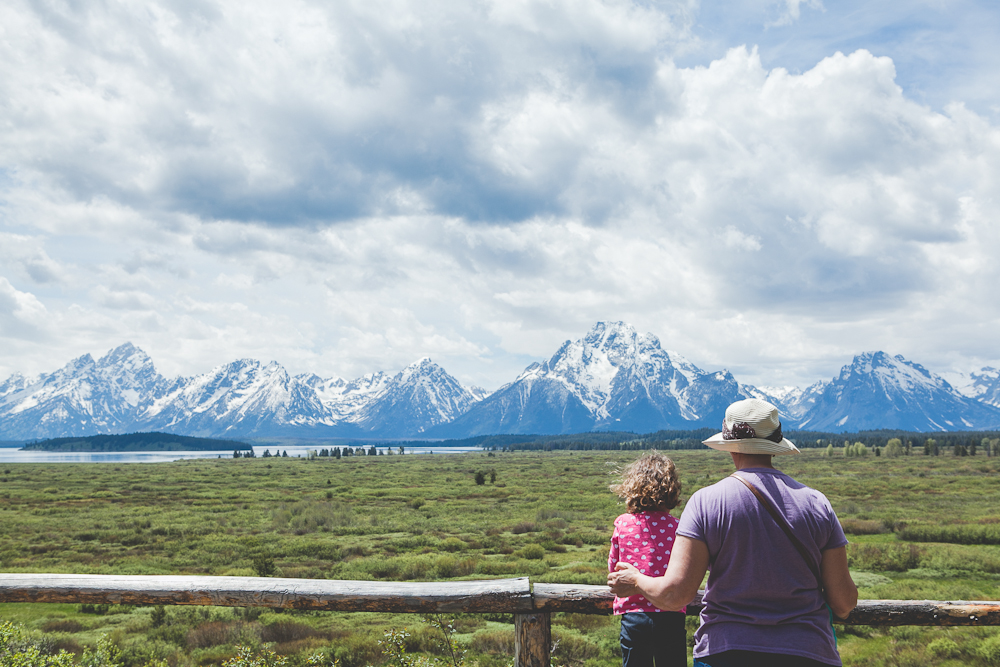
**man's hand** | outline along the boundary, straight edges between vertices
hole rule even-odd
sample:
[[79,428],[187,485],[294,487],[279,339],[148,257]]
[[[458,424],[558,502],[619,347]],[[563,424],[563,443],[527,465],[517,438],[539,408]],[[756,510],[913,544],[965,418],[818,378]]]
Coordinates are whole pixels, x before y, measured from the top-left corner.
[[639,594],[639,592],[636,588],[636,583],[640,574],[637,568],[630,564],[625,562],[619,561],[614,572],[609,573],[607,580],[608,585],[613,593],[617,596],[621,598]]

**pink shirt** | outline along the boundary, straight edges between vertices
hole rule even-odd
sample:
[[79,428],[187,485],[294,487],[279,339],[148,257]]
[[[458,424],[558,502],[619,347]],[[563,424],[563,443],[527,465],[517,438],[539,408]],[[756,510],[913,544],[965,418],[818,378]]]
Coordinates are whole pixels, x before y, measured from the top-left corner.
[[[665,572],[673,544],[678,521],[667,512],[642,512],[633,514],[624,514],[615,519],[608,564],[610,571],[614,571],[617,562],[622,561],[632,564],[642,573],[652,576],[662,576]],[[661,612],[643,596],[636,595],[623,598],[616,597],[613,604],[614,615],[632,612]]]

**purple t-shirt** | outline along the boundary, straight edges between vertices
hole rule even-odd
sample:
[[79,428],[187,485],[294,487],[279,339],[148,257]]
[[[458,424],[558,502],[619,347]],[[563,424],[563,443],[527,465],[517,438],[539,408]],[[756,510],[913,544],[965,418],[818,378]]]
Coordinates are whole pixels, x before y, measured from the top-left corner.
[[[758,499],[739,480],[728,478],[694,493],[685,506],[676,534],[707,543],[711,563],[700,626],[695,635],[694,658],[699,658],[735,649],[802,656],[829,664],[840,665],[829,612],[811,569]],[[739,471],[783,514],[818,566],[822,551],[847,545],[847,539],[831,506],[823,494],[772,468],[753,468]]]

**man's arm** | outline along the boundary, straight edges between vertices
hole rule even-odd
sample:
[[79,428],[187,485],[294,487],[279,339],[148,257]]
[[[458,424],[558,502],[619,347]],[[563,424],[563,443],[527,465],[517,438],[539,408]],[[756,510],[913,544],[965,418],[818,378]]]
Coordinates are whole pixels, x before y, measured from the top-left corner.
[[845,618],[856,606],[858,598],[858,591],[849,573],[846,551],[846,546],[822,551],[821,575],[825,599],[836,617]]
[[652,577],[641,573],[633,566],[624,562],[618,562],[616,571],[609,574],[608,584],[612,591],[621,598],[638,594],[643,596],[659,609],[670,611],[678,611],[693,600],[703,579],[709,564],[708,546],[704,542],[677,535],[666,573],[660,577]]

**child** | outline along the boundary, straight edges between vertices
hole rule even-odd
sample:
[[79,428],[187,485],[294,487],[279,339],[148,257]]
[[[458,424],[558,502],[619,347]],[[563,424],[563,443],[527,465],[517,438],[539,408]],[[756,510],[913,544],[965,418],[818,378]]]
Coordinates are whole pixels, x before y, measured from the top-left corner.
[[[678,504],[681,486],[673,462],[653,449],[625,468],[620,483],[609,488],[626,502],[629,513],[621,515],[615,520],[608,565],[612,573],[618,561],[630,562],[643,573],[652,576],[662,576],[665,572],[673,544],[677,522],[668,512]],[[655,659],[656,667],[687,667],[686,650],[685,613],[661,611],[640,595],[614,599],[613,613],[621,616],[621,643],[623,667],[652,667]]]

